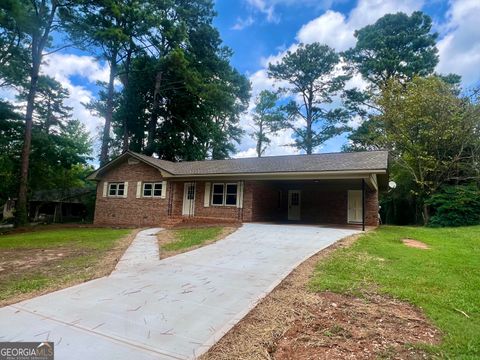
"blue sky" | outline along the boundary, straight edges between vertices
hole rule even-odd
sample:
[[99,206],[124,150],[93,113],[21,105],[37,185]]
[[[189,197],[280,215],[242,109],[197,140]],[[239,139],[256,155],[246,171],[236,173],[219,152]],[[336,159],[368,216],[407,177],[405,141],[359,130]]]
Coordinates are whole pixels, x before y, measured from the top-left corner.
[[[253,106],[253,98],[263,89],[273,88],[274,84],[266,75],[266,68],[269,61],[278,61],[287,49],[294,49],[299,42],[309,43],[316,41],[330,45],[340,51],[354,45],[355,41],[353,35],[354,30],[374,22],[384,14],[402,11],[409,13],[416,10],[422,10],[434,19],[434,30],[440,34],[438,44],[440,59],[437,71],[441,73],[455,72],[463,76],[463,85],[467,88],[480,85],[480,27],[477,22],[480,17],[480,0],[433,0],[429,1],[415,0],[229,0],[216,0],[215,7],[218,15],[214,22],[225,44],[235,51],[231,63],[251,80],[253,96],[250,111]],[[96,80],[108,80],[108,67],[91,56],[73,49],[49,56],[42,71],[54,77],[70,90],[71,95],[68,102],[74,109],[74,115],[86,124],[94,137],[103,121],[89,113],[82,104],[96,97]],[[285,131],[280,133],[273,139],[271,147],[267,151],[267,155],[288,154],[297,152],[292,148],[284,145],[291,142],[291,132]],[[246,134],[239,146],[238,156],[255,156],[253,140]],[[318,152],[338,151],[345,142],[345,135],[328,141]],[[251,116],[247,113],[242,117],[241,125],[247,132],[251,131]],[[360,76],[355,76],[348,86],[360,86],[365,85]],[[8,98],[13,96],[11,92],[3,91],[0,95]],[[353,120],[351,125],[358,124]]]

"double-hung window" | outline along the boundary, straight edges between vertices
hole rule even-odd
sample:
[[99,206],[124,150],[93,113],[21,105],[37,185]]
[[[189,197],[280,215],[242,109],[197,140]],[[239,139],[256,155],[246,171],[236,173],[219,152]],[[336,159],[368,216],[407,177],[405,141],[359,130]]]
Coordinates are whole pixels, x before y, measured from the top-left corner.
[[161,197],[162,193],[162,184],[161,182],[157,183],[147,182],[143,184],[143,197]]
[[211,204],[214,206],[236,206],[237,202],[237,183],[214,183],[213,186],[212,191]]
[[117,182],[115,183],[109,183],[108,186],[108,196],[111,197],[123,197],[125,193],[125,183],[123,182]]

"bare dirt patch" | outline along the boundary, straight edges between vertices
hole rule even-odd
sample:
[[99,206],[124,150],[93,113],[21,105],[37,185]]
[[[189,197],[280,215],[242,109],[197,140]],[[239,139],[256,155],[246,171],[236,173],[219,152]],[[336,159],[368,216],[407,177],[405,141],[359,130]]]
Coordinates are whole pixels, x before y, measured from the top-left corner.
[[[95,249],[81,249],[62,247],[47,249],[0,249],[0,286],[9,284],[13,281],[22,281],[31,277],[43,277],[50,280],[47,285],[38,290],[11,294],[8,298],[0,299],[0,307],[11,304],[74,285],[97,278],[109,275],[113,270],[121,257],[141,229],[137,229],[117,241],[114,247],[102,253],[100,257]],[[91,257],[92,260],[83,262],[84,266],[79,265],[75,261],[82,257]]]
[[412,239],[406,238],[407,239],[402,239],[403,244],[407,245],[406,246],[415,248],[422,249],[426,250],[430,248],[428,245],[420,241]]
[[318,253],[299,266],[241,321],[205,354],[200,358],[203,360],[254,359],[372,359],[377,358],[400,359],[421,359],[429,356],[418,347],[409,346],[410,343],[435,344],[440,341],[440,334],[426,319],[420,311],[408,304],[373,293],[367,294],[362,298],[331,293],[313,293],[307,290],[307,284],[313,273],[316,263],[326,257],[338,248],[350,246],[359,236],[351,236]]
[[[173,229],[163,231],[159,232],[157,236],[160,249],[160,259],[164,259],[173,256],[199,248],[213,243],[223,239],[238,229],[238,226],[233,226],[230,223],[229,226],[224,226],[219,234],[214,238],[210,240],[203,242],[202,244],[178,250],[172,251],[163,250],[163,246],[176,241],[175,232],[176,229],[180,229],[180,227]],[[208,227],[204,225],[202,226],[189,226],[184,228],[191,228]]]

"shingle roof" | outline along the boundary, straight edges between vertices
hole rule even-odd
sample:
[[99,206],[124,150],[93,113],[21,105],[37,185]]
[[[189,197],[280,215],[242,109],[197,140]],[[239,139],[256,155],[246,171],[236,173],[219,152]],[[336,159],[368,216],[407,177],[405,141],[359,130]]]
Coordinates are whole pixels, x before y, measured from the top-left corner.
[[306,155],[298,155],[276,156],[257,158],[244,158],[221,160],[188,161],[175,163],[170,161],[162,160],[132,152],[133,155],[145,161],[174,175],[181,175],[190,176],[199,175],[232,174],[277,173],[288,172],[314,172],[337,171],[353,171],[357,170],[361,171],[386,170],[388,165],[388,151],[366,151],[368,152],[329,153]]

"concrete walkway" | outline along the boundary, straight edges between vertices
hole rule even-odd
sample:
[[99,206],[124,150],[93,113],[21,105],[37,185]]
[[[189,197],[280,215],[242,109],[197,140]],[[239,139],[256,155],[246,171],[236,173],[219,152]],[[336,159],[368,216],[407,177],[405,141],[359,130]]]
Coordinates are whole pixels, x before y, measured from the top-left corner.
[[203,353],[254,307],[257,302],[267,294],[296,266],[310,256],[341,238],[358,232],[353,230],[290,225],[247,224],[223,240],[196,250],[159,261],[157,255],[151,256],[150,251],[157,252],[154,233],[160,229],[152,229],[139,233],[115,271],[109,276],[9,306],[0,309],[0,341],[55,341],[55,360],[70,359],[191,359]]

